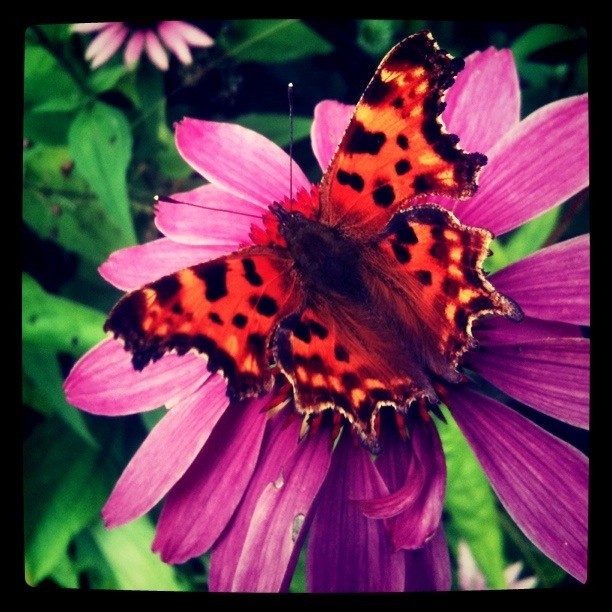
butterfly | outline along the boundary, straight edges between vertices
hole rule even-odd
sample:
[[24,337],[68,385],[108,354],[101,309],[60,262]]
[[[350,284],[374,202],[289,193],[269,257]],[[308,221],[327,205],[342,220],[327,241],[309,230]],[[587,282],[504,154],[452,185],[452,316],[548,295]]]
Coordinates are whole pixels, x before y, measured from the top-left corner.
[[519,320],[521,311],[510,299],[496,292],[481,270],[492,236],[487,230],[463,226],[451,211],[427,202],[427,195],[440,194],[461,200],[475,194],[478,174],[487,157],[461,150],[457,136],[447,133],[440,118],[445,105],[444,95],[465,63],[442,51],[429,32],[421,32],[404,39],[385,56],[358,103],[347,128],[319,185],[282,202],[271,202],[261,227],[251,229],[253,243],[225,256],[175,272],[125,295],[113,308],[104,326],[132,353],[132,364],[137,371],[171,351],[182,354],[193,350],[207,359],[209,369],[226,377],[228,397],[236,399],[262,395],[285,380],[291,384],[295,408],[307,421],[329,410],[348,422],[366,448],[375,453],[380,451],[377,426],[381,408],[390,407],[403,416],[417,400],[437,403],[437,382],[457,382],[462,376],[458,369],[462,355],[475,345],[471,324],[481,316],[496,314]]

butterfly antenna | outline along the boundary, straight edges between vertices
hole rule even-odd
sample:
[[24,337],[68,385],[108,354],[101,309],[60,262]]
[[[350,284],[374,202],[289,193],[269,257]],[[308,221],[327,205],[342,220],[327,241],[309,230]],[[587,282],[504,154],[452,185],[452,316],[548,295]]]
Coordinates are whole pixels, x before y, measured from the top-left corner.
[[159,196],[158,195],[154,196],[154,201],[161,203],[168,203],[177,204],[219,212],[224,212],[235,215],[244,216],[256,219],[261,219],[261,215],[252,214],[231,210],[225,210],[218,208],[210,207],[202,205],[184,201],[178,200],[169,196]]
[[292,213],[293,195],[293,188],[292,190],[293,176],[292,168],[293,166],[293,156],[292,152],[293,148],[294,132],[293,103],[293,83],[288,83],[289,123],[289,188],[290,210]]

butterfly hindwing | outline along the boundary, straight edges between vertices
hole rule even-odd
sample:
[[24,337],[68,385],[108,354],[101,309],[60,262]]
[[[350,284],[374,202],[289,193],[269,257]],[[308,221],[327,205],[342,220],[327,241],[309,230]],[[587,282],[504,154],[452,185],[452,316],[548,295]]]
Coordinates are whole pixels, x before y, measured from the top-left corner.
[[303,415],[317,415],[328,409],[340,412],[352,426],[364,444],[374,452],[379,451],[374,423],[379,410],[383,405],[391,405],[403,412],[420,391],[413,379],[402,370],[401,357],[393,363],[390,354],[389,338],[377,334],[381,327],[378,321],[371,327],[364,327],[363,318],[368,312],[357,307],[319,299],[316,303],[282,321],[276,336],[276,355],[279,366],[293,385],[296,410]]
[[410,304],[412,312],[402,315],[406,321],[415,313],[416,333],[431,340],[423,353],[425,361],[432,372],[448,380],[455,379],[455,369],[462,354],[474,344],[471,328],[473,321],[483,316],[494,314],[520,319],[522,315],[516,304],[496,291],[486,278],[481,265],[487,256],[492,235],[487,230],[463,226],[451,212],[434,205],[421,205],[395,215],[377,241],[378,251],[383,257],[371,275],[382,291],[387,287],[394,287],[393,295],[388,297],[388,303],[400,313],[405,304]]
[[258,394],[269,386],[271,380],[268,347],[278,321],[300,307],[302,297],[289,261],[270,249],[259,247],[249,247],[227,256],[187,268],[162,278],[126,295],[114,307],[104,327],[125,342],[125,348],[133,353],[132,363],[138,371],[170,350],[182,354],[191,350],[207,356],[210,371],[222,371],[228,381],[228,394],[237,398]]
[[477,153],[467,154],[458,147],[458,138],[446,132],[440,118],[445,104],[443,100],[445,92],[463,67],[463,60],[453,58],[441,50],[428,32],[421,32],[406,39],[394,47],[383,60],[360,100],[347,129],[323,179],[321,187],[321,221],[327,224],[377,233],[406,201],[421,195],[441,194],[456,198],[467,198],[475,192],[478,171],[486,162],[486,157]]

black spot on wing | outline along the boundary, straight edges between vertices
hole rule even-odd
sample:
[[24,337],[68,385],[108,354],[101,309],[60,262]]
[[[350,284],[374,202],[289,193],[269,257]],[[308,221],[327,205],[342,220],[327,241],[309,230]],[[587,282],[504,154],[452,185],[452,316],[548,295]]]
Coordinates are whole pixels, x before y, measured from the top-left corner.
[[249,258],[242,259],[242,264],[244,269],[245,275],[246,280],[253,286],[260,286],[263,284],[263,280],[261,276],[257,273],[255,264],[253,260]]
[[161,278],[150,285],[150,286],[156,293],[156,298],[160,305],[164,306],[178,293],[181,287],[181,284],[177,278],[173,275],[169,275]]
[[367,131],[361,122],[355,122],[349,129],[347,133],[346,146],[346,151],[353,154],[360,153],[365,153],[373,155],[377,155],[386,141],[386,135],[382,132],[371,132]]
[[236,327],[240,329],[243,329],[246,325],[248,321],[248,317],[241,313],[238,313],[233,316],[232,320],[232,324]]
[[334,348],[334,354],[336,358],[338,361],[347,362],[349,361],[349,354],[346,348],[340,344],[336,344]]
[[382,103],[386,98],[395,88],[392,84],[382,81],[380,75],[376,75],[371,81],[363,95],[363,101],[371,106],[376,106]]
[[208,315],[209,319],[213,322],[218,325],[223,325],[223,321],[219,314],[214,312],[210,312]]
[[411,168],[411,165],[409,161],[405,159],[400,159],[395,165],[395,169],[397,176],[401,176],[409,172]]
[[200,264],[192,268],[197,277],[201,279],[205,282],[206,286],[205,296],[208,301],[214,302],[224,297],[228,294],[226,284],[227,264],[221,260],[217,262]]
[[409,142],[408,138],[404,135],[403,134],[399,134],[396,138],[396,142],[399,147],[403,150],[407,150],[409,147]]
[[388,184],[383,184],[375,189],[372,194],[375,204],[385,208],[391,205],[395,200],[395,193],[392,186]]
[[364,185],[364,181],[362,177],[357,173],[349,173],[341,169],[339,169],[336,176],[337,181],[342,185],[347,185],[351,187],[354,191],[359,192],[363,191]]
[[277,303],[275,299],[265,294],[264,294],[258,299],[256,308],[257,312],[267,317],[270,317],[277,313],[279,308]]
[[426,286],[430,286],[432,283],[432,276],[430,271],[424,270],[419,270],[415,272],[415,274],[420,283]]

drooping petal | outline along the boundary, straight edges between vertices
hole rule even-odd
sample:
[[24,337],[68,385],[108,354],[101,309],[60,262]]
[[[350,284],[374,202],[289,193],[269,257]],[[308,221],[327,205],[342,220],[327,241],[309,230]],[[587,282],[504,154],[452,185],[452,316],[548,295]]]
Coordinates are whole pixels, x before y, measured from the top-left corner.
[[168,56],[155,32],[151,30],[147,30],[145,34],[145,49],[150,59],[160,70],[165,71],[169,68],[169,61]]
[[117,22],[92,22],[88,23],[75,23],[70,26],[71,31],[81,33],[89,33],[101,30],[114,23],[119,23]]
[[[186,118],[176,124],[176,144],[180,153],[188,164],[208,180],[236,195],[256,204],[268,206],[274,202],[281,202],[289,193],[289,170],[290,158],[282,149],[263,136],[254,131],[235,124],[208,121]],[[302,188],[310,190],[311,184],[297,164],[293,161],[293,188],[295,193]]]
[[139,60],[144,46],[145,38],[144,32],[140,31],[136,31],[127,42],[124,53],[124,61],[127,66],[133,66]]
[[526,316],[520,323],[499,317],[494,317],[482,320],[475,329],[475,338],[484,346],[515,344],[550,338],[577,338],[582,337],[581,328],[576,325],[543,320]]
[[286,575],[292,559],[297,560],[304,537],[304,527],[311,505],[327,474],[331,460],[328,436],[319,431],[319,434],[304,440],[294,451],[279,471],[277,477],[266,485],[255,504],[236,570],[232,587],[236,591],[278,592],[286,581]]
[[451,391],[450,404],[454,417],[474,450],[502,504],[530,540],[554,561],[578,580],[585,582],[587,577],[588,459],[575,448],[560,440],[509,408],[493,400],[463,388],[460,392]]
[[240,502],[256,464],[266,423],[266,417],[261,411],[271,399],[268,395],[257,399],[232,403],[214,430],[208,441],[188,470],[168,494],[158,524],[153,550],[161,553],[162,560],[169,563],[182,563],[207,551],[218,538]]
[[207,184],[190,191],[174,194],[171,200],[160,199],[156,207],[155,223],[159,230],[172,240],[185,244],[204,245],[234,245],[234,249],[249,239],[249,232],[252,224],[257,223],[265,209],[230,193],[212,184]]
[[67,402],[87,412],[107,416],[116,416],[132,414],[157,408],[178,398],[185,397],[202,384],[209,375],[205,360],[189,353],[182,356],[168,354],[140,371],[135,370],[131,362],[131,354],[126,351],[121,343],[112,339],[106,339],[91,349],[75,364],[64,384]]
[[485,153],[512,128],[519,123],[521,98],[518,75],[512,51],[508,49],[499,51],[492,47],[482,51],[477,51],[465,59],[465,68],[458,75],[455,82],[446,95],[446,108],[442,114],[442,118],[449,132],[460,137],[460,145],[465,151]]
[[126,291],[135,289],[181,269],[219,257],[235,249],[235,245],[195,245],[181,244],[166,238],[161,238],[144,244],[125,248],[114,252],[109,257],[98,269],[102,277],[119,289]]
[[314,119],[311,128],[311,141],[314,154],[322,170],[326,170],[339,143],[348,125],[350,119],[356,106],[345,104],[331,100],[324,100],[316,105],[314,111]]
[[98,52],[92,57],[91,68],[94,69],[105,63],[120,47],[128,35],[129,31],[126,27],[122,25]]
[[157,29],[160,37],[168,49],[174,53],[183,64],[187,65],[192,63],[192,56],[189,47],[181,35],[176,32],[172,26],[172,22],[160,22]]
[[403,552],[393,552],[389,536],[382,521],[366,518],[351,500],[381,497],[389,492],[368,453],[360,447],[356,447],[349,435],[343,435],[336,447],[328,475],[319,495],[311,529],[307,553],[307,580],[308,590],[314,592],[380,592],[403,591],[405,580],[405,558]]
[[545,248],[499,271],[491,276],[491,281],[497,290],[515,300],[521,307],[525,314],[536,318],[581,325],[590,325],[590,234],[585,234]]
[[487,152],[488,161],[479,178],[479,189],[473,198],[457,203],[454,211],[463,224],[487,228],[496,235],[505,233],[560,204],[586,187],[589,181],[588,98],[586,94],[556,101],[538,109],[511,130]]
[[117,38],[123,31],[127,31],[122,22],[115,22],[102,30],[92,41],[88,46],[85,52],[85,59],[92,60]]
[[232,591],[236,572],[247,533],[252,520],[255,507],[260,496],[269,483],[276,481],[284,466],[298,449],[300,426],[299,420],[294,420],[287,424],[286,416],[282,413],[269,422],[264,438],[258,464],[241,503],[230,524],[214,547],[211,557],[209,587],[210,591]]
[[372,518],[385,518],[395,550],[402,548],[411,549],[420,548],[437,530],[442,513],[446,480],[446,464],[438,433],[433,421],[415,418],[410,426],[410,443],[412,447],[412,458],[402,486],[390,494],[379,498],[360,500],[358,505],[365,515]]
[[200,47],[208,47],[214,45],[214,39],[210,37],[207,33],[193,25],[183,21],[166,21],[161,23],[170,25],[170,29],[175,33],[180,34],[185,41],[191,46]]
[[409,592],[416,591],[451,591],[452,574],[448,547],[442,525],[440,525],[435,534],[421,549],[405,551],[406,577],[405,591]]
[[470,366],[490,382],[512,397],[550,416],[579,427],[589,429],[589,399],[590,341],[585,338],[554,338],[492,347],[471,354],[469,360]]
[[122,473],[102,511],[102,515],[107,528],[119,526],[137,518],[156,505],[186,471],[193,462],[198,453],[209,437],[213,428],[229,404],[229,400],[226,394],[226,384],[223,378],[216,376],[210,378],[204,385],[187,398],[177,403],[152,430]]

